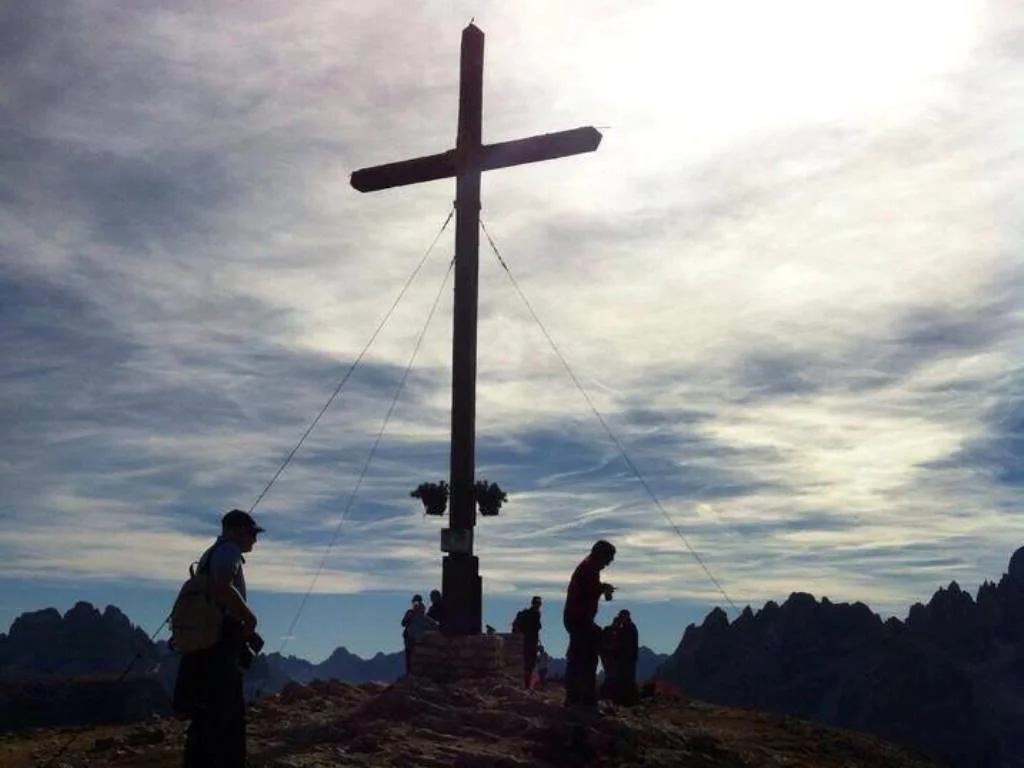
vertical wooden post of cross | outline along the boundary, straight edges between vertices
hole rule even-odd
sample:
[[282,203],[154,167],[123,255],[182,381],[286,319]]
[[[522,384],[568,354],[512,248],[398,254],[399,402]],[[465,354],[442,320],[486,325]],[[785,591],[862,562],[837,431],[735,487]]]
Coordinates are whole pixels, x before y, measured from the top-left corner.
[[456,225],[452,363],[453,367],[449,491],[449,528],[442,532],[443,569],[442,586],[449,617],[447,630],[457,635],[480,634],[482,623],[482,590],[478,558],[474,553],[473,533],[476,523],[475,477],[475,428],[479,246],[479,215],[481,204],[481,176],[484,171],[594,151],[600,145],[601,134],[591,126],[489,145],[482,144],[482,112],[484,33],[472,23],[463,30],[460,55],[460,86],[457,140],[453,151],[358,170],[352,174],[351,185],[361,193],[445,178],[456,177]]

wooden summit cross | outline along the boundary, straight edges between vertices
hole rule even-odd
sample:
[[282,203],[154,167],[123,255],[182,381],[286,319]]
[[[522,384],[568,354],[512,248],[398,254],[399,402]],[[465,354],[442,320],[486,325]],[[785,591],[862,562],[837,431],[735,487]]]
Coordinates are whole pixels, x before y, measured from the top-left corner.
[[592,126],[489,145],[482,144],[482,102],[484,33],[471,23],[463,30],[461,42],[459,108],[456,147],[448,152],[358,170],[351,175],[351,185],[361,193],[452,177],[456,178],[456,215],[450,475],[450,529],[442,532],[443,567],[442,588],[447,608],[446,630],[458,635],[480,634],[482,618],[482,590],[478,559],[473,553],[473,529],[476,523],[475,483],[475,422],[480,192],[482,171],[557,158],[596,150],[603,136]]

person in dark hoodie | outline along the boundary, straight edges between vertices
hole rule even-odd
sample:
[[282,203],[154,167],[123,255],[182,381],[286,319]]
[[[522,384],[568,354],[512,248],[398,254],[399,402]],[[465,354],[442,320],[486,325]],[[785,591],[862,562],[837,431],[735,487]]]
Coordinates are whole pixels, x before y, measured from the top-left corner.
[[619,612],[614,621],[614,636],[611,660],[614,671],[611,693],[612,702],[621,706],[631,706],[639,700],[636,675],[639,645],[637,627],[632,621],[630,612],[624,609]]
[[601,595],[608,601],[612,598],[615,587],[600,580],[601,571],[613,562],[616,551],[614,546],[605,540],[599,540],[593,546],[589,555],[582,560],[575,569],[569,582],[563,613],[563,624],[569,635],[565,676],[565,707],[596,712],[597,702],[596,680],[601,638],[601,629],[595,622]]

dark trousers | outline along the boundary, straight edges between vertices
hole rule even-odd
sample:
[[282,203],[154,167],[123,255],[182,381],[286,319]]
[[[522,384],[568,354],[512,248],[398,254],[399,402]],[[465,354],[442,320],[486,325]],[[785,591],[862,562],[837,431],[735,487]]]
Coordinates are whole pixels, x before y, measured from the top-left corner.
[[636,660],[628,657],[616,659],[613,663],[614,668],[613,681],[611,689],[611,698],[614,703],[621,706],[630,706],[637,703],[639,699],[636,678]]
[[601,632],[599,627],[592,622],[588,624],[566,626],[570,638],[567,653],[565,677],[565,704],[570,705],[578,704],[595,705],[597,700],[596,682]]
[[531,686],[533,671],[535,667],[538,653],[539,638],[531,641],[528,637],[524,642],[524,674],[525,686],[528,690]]
[[175,709],[190,718],[185,741],[183,768],[245,768],[247,757],[246,734],[246,715],[243,688],[243,675],[238,666],[237,646],[223,642],[211,649],[183,655],[179,669],[174,696]]

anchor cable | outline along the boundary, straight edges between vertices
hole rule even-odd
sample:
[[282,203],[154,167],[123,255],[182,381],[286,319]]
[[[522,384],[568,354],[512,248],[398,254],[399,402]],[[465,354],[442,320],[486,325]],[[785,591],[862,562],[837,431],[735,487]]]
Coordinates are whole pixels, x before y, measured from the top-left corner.
[[344,521],[362,484],[410,374],[414,363],[452,271],[455,261],[454,257],[450,262],[440,287],[436,295],[402,377],[397,387],[389,407],[352,491],[343,510],[331,540],[322,558],[311,583],[301,602],[298,610],[283,638],[277,653],[281,653],[291,638],[293,631],[323,569],[327,558],[337,539]]
[[[249,509],[250,514],[263,499],[334,401],[393,313],[434,249],[441,236],[450,223],[455,211],[454,204],[439,230],[409,277],[381,322],[371,336],[369,340],[348,370],[328,400],[274,475]],[[43,768],[49,768],[68,750],[81,734],[76,732],[43,764]],[[323,567],[327,554],[326,552],[319,569],[286,636],[290,635]],[[115,685],[121,683],[143,655],[137,652],[115,681]],[[413,363],[410,359],[410,367],[402,381],[377,440],[378,443],[395,405]],[[440,295],[447,281],[454,263],[454,258],[450,263],[441,288],[428,317],[427,324],[435,311]],[[158,627],[149,636],[149,642],[154,643],[157,637],[170,620],[169,614]],[[377,445],[376,442],[359,479],[361,483]],[[416,347],[417,353],[423,338],[422,333]],[[341,522],[330,545],[335,543]],[[348,508],[351,504],[359,485],[350,498]]]
[[623,445],[605,420],[573,371],[529,302],[496,245],[481,216],[480,223],[487,240],[498,261],[531,315],[566,370],[569,376],[610,438],[613,442],[656,506],[679,537],[692,556],[732,609],[739,615],[739,610],[723,586],[691,544],[679,526],[671,517],[626,451]]
[[454,205],[449,211],[447,217],[419,262],[396,297],[393,303],[378,326],[371,336],[362,350],[353,362],[330,397],[262,491],[249,509],[250,514],[264,498],[286,467],[290,464],[296,453],[322,418],[388,321],[403,297],[422,268],[454,215]]
[[[75,741],[82,735],[82,731],[75,731],[64,743],[46,762],[42,764],[42,768],[50,768],[61,756],[65,754]],[[113,689],[122,682],[134,666],[136,662],[143,658],[143,654],[137,652],[129,663],[115,680],[113,684]],[[150,634],[148,639],[150,643],[154,643],[156,638],[169,620],[168,616],[154,632]]]

